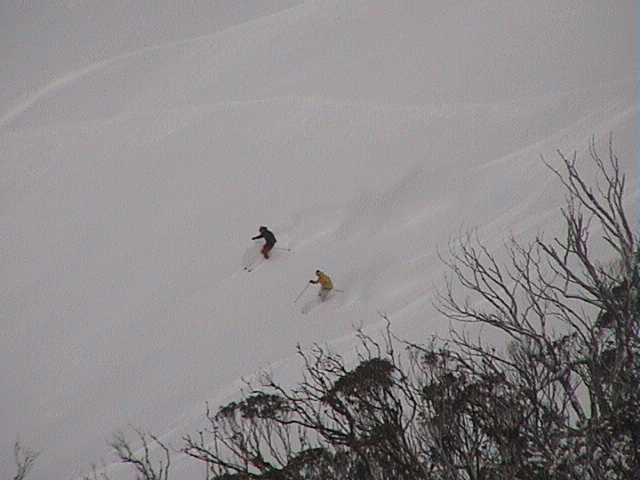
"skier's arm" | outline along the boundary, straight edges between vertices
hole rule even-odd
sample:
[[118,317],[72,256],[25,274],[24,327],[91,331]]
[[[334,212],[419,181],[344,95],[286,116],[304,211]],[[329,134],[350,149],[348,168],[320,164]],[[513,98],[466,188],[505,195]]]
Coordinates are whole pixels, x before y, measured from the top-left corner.
[[254,240],[261,239],[259,238],[264,238],[264,237],[261,233],[260,235],[252,237],[251,239]]
[[309,280],[309,283],[312,284],[317,284],[318,282],[318,280]]

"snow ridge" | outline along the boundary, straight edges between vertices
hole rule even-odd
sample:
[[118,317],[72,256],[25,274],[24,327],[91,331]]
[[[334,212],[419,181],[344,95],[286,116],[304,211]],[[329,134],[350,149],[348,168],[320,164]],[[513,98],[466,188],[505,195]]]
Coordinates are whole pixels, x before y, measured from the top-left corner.
[[[635,169],[638,109],[635,85],[633,2],[624,0],[613,6],[593,0],[489,1],[484,2],[343,0],[294,2],[282,0],[267,15],[244,11],[231,14],[252,20],[182,41],[150,43],[69,69],[0,115],[0,228],[2,242],[0,298],[0,371],[4,395],[0,418],[0,477],[12,475],[11,447],[16,435],[42,453],[31,479],[80,478],[92,462],[111,462],[104,440],[129,424],[149,429],[174,445],[201,426],[205,402],[214,407],[236,397],[245,379],[254,381],[263,368],[294,384],[298,374],[295,351],[320,343],[349,356],[358,326],[373,334],[384,325],[383,312],[398,335],[418,339],[448,329],[432,307],[432,297],[445,272],[439,257],[451,239],[473,228],[495,250],[511,235],[526,239],[540,232],[558,233],[562,191],[539,157],[555,162],[557,149],[582,156],[592,136],[603,149],[612,131],[617,153],[629,173],[628,200],[632,209],[638,198]],[[250,239],[260,225],[269,225],[283,248],[249,274],[242,269],[244,255],[258,248]],[[315,285],[294,305],[294,300],[318,267],[330,274],[341,294],[303,316],[299,310],[316,297]],[[175,477],[200,478],[202,471],[183,458],[175,464]],[[127,471],[111,465],[112,479],[127,478]],[[222,8],[241,8],[242,2],[216,2]],[[118,22],[108,27],[117,35]]]

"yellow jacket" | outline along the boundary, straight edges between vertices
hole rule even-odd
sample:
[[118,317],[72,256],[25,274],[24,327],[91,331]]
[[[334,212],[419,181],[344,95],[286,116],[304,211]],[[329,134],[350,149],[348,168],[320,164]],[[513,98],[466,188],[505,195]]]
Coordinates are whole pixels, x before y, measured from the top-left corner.
[[322,272],[318,272],[316,273],[317,277],[317,280],[313,281],[313,280],[310,282],[315,284],[320,283],[320,284],[323,289],[330,290],[334,287],[331,280],[329,276],[328,276]]

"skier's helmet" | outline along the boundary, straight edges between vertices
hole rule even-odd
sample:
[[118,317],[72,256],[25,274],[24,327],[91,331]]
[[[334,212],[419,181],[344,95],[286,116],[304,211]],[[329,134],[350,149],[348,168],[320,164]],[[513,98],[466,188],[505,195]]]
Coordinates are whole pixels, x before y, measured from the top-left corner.
[[266,231],[267,229],[267,227],[265,226],[260,226],[259,229],[260,232]]

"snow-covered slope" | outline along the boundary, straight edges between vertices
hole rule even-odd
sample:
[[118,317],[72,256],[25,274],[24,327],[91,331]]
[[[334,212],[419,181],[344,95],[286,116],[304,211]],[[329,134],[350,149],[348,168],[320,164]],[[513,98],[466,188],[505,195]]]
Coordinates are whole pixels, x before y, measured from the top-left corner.
[[[637,124],[635,10],[634,1],[508,0],[325,0],[188,2],[192,11],[176,9],[172,2],[52,2],[43,13],[2,5],[2,37],[17,48],[29,32],[39,32],[27,49],[38,61],[22,57],[5,42],[0,98],[0,223],[3,248],[0,263],[0,375],[3,399],[0,411],[0,477],[12,474],[11,445],[16,437],[43,452],[32,475],[33,480],[74,478],[103,457],[109,462],[105,440],[129,423],[149,429],[178,446],[179,434],[197,426],[205,401],[223,402],[237,390],[240,378],[268,366],[292,379],[294,346],[321,342],[348,351],[356,324],[375,331],[385,311],[399,334],[419,340],[447,326],[431,307],[431,295],[444,270],[437,256],[451,237],[473,226],[492,245],[499,246],[506,236],[558,231],[562,192],[539,158],[553,161],[555,149],[583,151],[593,134],[604,147],[610,131],[630,176],[629,205],[634,208]],[[293,303],[317,267],[331,274],[342,293],[304,316],[299,310],[313,300],[313,292]],[[274,230],[283,249],[250,274],[242,270],[242,260],[257,249],[249,239],[263,223]],[[201,478],[183,462],[177,462],[178,478]],[[116,468],[112,478],[127,477]]]
[[44,2],[28,2],[8,0],[0,3],[0,57],[2,61],[0,92],[0,107],[3,111],[22,101],[37,88],[97,62],[140,49],[214,33],[239,24],[274,13],[301,3],[304,0],[185,0],[178,2],[171,0],[48,0]]

